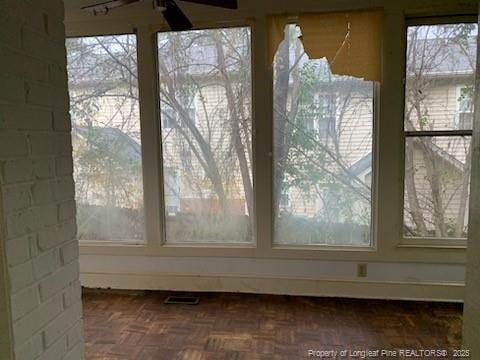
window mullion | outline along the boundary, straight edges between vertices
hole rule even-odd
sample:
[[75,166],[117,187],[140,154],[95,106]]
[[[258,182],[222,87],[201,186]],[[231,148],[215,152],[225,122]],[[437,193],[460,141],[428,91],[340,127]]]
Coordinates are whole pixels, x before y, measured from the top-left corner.
[[429,137],[436,136],[434,137],[447,136],[471,136],[472,134],[472,130],[435,130],[433,131],[405,131],[405,136],[408,137]]
[[157,73],[155,61],[156,55],[156,48],[153,36],[147,27],[141,27],[137,30],[138,52],[138,69],[142,148],[143,163],[144,193],[146,238],[148,246],[158,246],[162,244],[164,240],[163,221],[164,207],[162,199],[162,193],[161,168],[162,159],[160,155],[161,143],[159,124],[158,99],[157,92],[157,77],[151,75]]
[[253,64],[252,68],[253,90],[253,140],[254,162],[254,194],[256,207],[255,212],[256,240],[259,255],[268,253],[273,244],[273,237],[272,232],[273,228],[272,195],[273,174],[272,170],[273,132],[273,76],[271,64],[268,63],[266,51],[267,46],[266,19],[258,18],[255,24],[255,28],[252,32],[252,36]]

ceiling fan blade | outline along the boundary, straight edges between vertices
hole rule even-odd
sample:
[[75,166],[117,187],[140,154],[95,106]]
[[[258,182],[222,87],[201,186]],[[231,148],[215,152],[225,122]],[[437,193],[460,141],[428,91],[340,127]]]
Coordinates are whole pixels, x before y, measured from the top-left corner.
[[238,9],[238,5],[237,0],[180,0],[182,1],[201,4],[206,5],[231,9]]
[[104,13],[108,13],[109,10],[123,6],[132,3],[140,1],[138,0],[103,0],[93,4],[81,7],[82,10],[86,10],[91,12],[95,14]]
[[164,17],[167,22],[172,30],[177,31],[187,30],[192,28],[193,26],[190,21],[182,11],[175,3],[175,2],[170,0],[164,2],[165,10],[162,11]]

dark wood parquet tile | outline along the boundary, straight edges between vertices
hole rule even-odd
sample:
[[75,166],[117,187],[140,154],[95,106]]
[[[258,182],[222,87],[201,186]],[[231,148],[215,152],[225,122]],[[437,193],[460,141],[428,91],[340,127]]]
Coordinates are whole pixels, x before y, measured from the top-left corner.
[[84,316],[87,359],[100,360],[280,360],[307,359],[309,349],[324,350],[402,348],[420,349],[433,348],[457,348],[461,346],[462,305],[439,303],[365,300],[216,293],[199,294],[201,301],[199,305],[164,305],[163,300],[172,293],[166,292],[139,292],[128,294],[89,291],[84,293]]

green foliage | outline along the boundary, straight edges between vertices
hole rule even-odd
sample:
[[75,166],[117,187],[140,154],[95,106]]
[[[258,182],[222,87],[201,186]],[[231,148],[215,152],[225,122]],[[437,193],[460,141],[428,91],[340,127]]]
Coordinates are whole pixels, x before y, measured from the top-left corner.
[[429,123],[429,117],[427,113],[425,112],[421,118],[419,120],[420,129],[424,129]]
[[295,189],[301,192],[302,199],[319,199],[323,202],[322,209],[315,217],[317,221],[369,223],[369,211],[365,210],[361,213],[351,205],[360,202],[365,203],[364,199],[360,197],[350,176],[342,167],[344,160],[333,144],[339,140],[335,128],[333,133],[326,133],[326,128],[320,128],[320,122],[324,120],[327,111],[318,100],[321,93],[336,102],[342,100],[342,94],[337,92],[336,87],[332,85],[333,80],[326,62],[316,61],[308,61],[303,63],[298,71],[298,79],[299,93],[297,102],[298,108],[294,118],[290,119],[291,139],[292,145],[289,149],[284,169],[284,177],[282,193],[288,193]]

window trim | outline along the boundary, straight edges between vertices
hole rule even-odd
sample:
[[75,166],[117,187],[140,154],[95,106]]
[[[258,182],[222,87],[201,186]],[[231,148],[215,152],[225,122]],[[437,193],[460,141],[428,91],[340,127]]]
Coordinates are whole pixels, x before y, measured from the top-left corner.
[[158,35],[161,33],[176,32],[164,26],[156,28],[152,31],[154,52],[155,69],[154,73],[155,77],[156,115],[159,126],[159,138],[156,145],[159,150],[158,164],[160,169],[159,180],[159,184],[161,196],[159,211],[158,215],[161,219],[162,228],[160,242],[160,246],[164,248],[176,249],[180,248],[201,249],[217,248],[224,249],[256,249],[258,246],[256,213],[257,215],[257,202],[255,184],[256,153],[255,148],[255,105],[254,90],[255,86],[254,69],[254,26],[253,22],[247,21],[242,22],[230,22],[223,24],[212,25],[207,23],[202,26],[198,26],[185,31],[218,30],[237,28],[248,28],[250,31],[250,37],[251,91],[252,131],[251,145],[252,147],[252,162],[251,166],[252,178],[252,188],[254,201],[253,205],[254,211],[250,216],[252,217],[252,232],[251,241],[247,243],[212,242],[198,243],[193,242],[177,243],[168,243],[166,231],[166,208],[164,182],[163,147],[161,110],[160,89],[160,76],[158,64]]
[[405,236],[404,229],[405,179],[405,152],[406,142],[409,137],[422,137],[473,136],[473,130],[467,130],[463,129],[451,130],[415,131],[405,131],[405,120],[406,82],[408,34],[408,28],[412,26],[419,26],[440,25],[466,23],[478,24],[478,15],[468,14],[456,14],[454,15],[414,17],[407,17],[405,20],[405,25],[403,34],[404,38],[403,59],[403,85],[402,89],[403,93],[402,120],[402,138],[403,143],[402,164],[401,201],[401,229],[400,240],[397,244],[396,248],[408,248],[413,249],[417,248],[438,249],[458,249],[465,250],[467,245],[467,238],[422,237],[411,237]]
[[[375,249],[313,249],[273,249],[271,244],[270,221],[270,208],[271,196],[269,187],[271,154],[271,90],[272,76],[266,54],[266,19],[263,14],[250,18],[242,12],[240,16],[246,20],[224,20],[213,14],[214,19],[206,21],[200,19],[196,24],[209,27],[250,25],[252,29],[253,57],[252,77],[253,87],[253,156],[257,160],[253,172],[257,176],[254,188],[256,207],[255,221],[259,222],[256,227],[257,249],[204,247],[200,248],[171,248],[159,245],[159,227],[155,212],[147,216],[147,244],[135,245],[102,243],[97,245],[80,244],[80,255],[85,256],[101,256],[105,255],[120,256],[163,257],[208,257],[263,258],[299,260],[324,260],[353,261],[463,264],[465,260],[465,249],[457,247],[438,247],[400,246],[401,228],[398,220],[403,215],[401,202],[403,183],[401,179],[402,168],[401,133],[404,108],[401,104],[404,93],[402,83],[402,57],[404,45],[401,32],[405,25],[405,14],[395,11],[386,12],[385,34],[394,41],[384,42],[384,83],[378,86],[382,90],[377,105],[382,112],[377,129],[376,164],[380,170],[385,169],[380,179],[379,172],[374,176],[375,188],[380,199],[375,199],[375,217],[378,223],[373,231],[378,238]],[[139,76],[140,97],[142,130],[149,133],[144,138],[142,133],[142,145],[155,152],[152,142],[156,137],[155,128],[158,123],[154,113],[156,98],[153,91],[156,80],[151,74],[156,68],[153,62],[156,52],[153,34],[155,29],[167,29],[166,25],[160,23],[156,14],[148,18],[135,16],[103,18],[66,18],[66,35],[74,37],[136,32],[138,44],[138,60],[141,64]],[[307,11],[332,11],[337,7],[312,4]],[[425,15],[424,8],[410,7],[404,11],[414,17],[420,11]],[[444,11],[449,14],[462,13],[466,7],[454,6]],[[159,201],[155,190],[159,187],[153,186],[150,190],[150,202]],[[476,22],[477,8],[467,6],[470,11],[472,22]],[[159,178],[153,180],[144,176],[144,182],[155,183]],[[394,155],[385,155],[393,145]],[[155,179],[155,169],[146,172]],[[149,154],[148,159],[154,158],[156,154]],[[385,9],[391,9],[391,5],[385,4]],[[392,201],[384,201],[390,195]]]
[[[372,148],[372,165],[371,198],[370,227],[369,236],[370,242],[368,246],[337,245],[321,244],[277,244],[274,239],[275,231],[275,215],[273,210],[275,201],[273,197],[274,193],[274,168],[275,164],[274,159],[274,129],[273,98],[273,85],[274,81],[273,66],[269,66],[269,70],[271,88],[269,92],[271,99],[271,103],[269,107],[270,133],[272,140],[272,146],[270,156],[271,177],[269,179],[271,199],[270,207],[271,211],[270,217],[271,221],[271,227],[270,248],[272,252],[309,251],[319,252],[324,251],[328,253],[332,251],[346,252],[350,251],[355,252],[378,252],[377,236],[378,232],[378,200],[379,164],[378,159],[379,145],[379,133],[381,94],[381,84],[375,81],[371,81],[373,89],[372,106]],[[296,25],[295,21],[298,17],[290,17],[286,26],[291,25]]]

